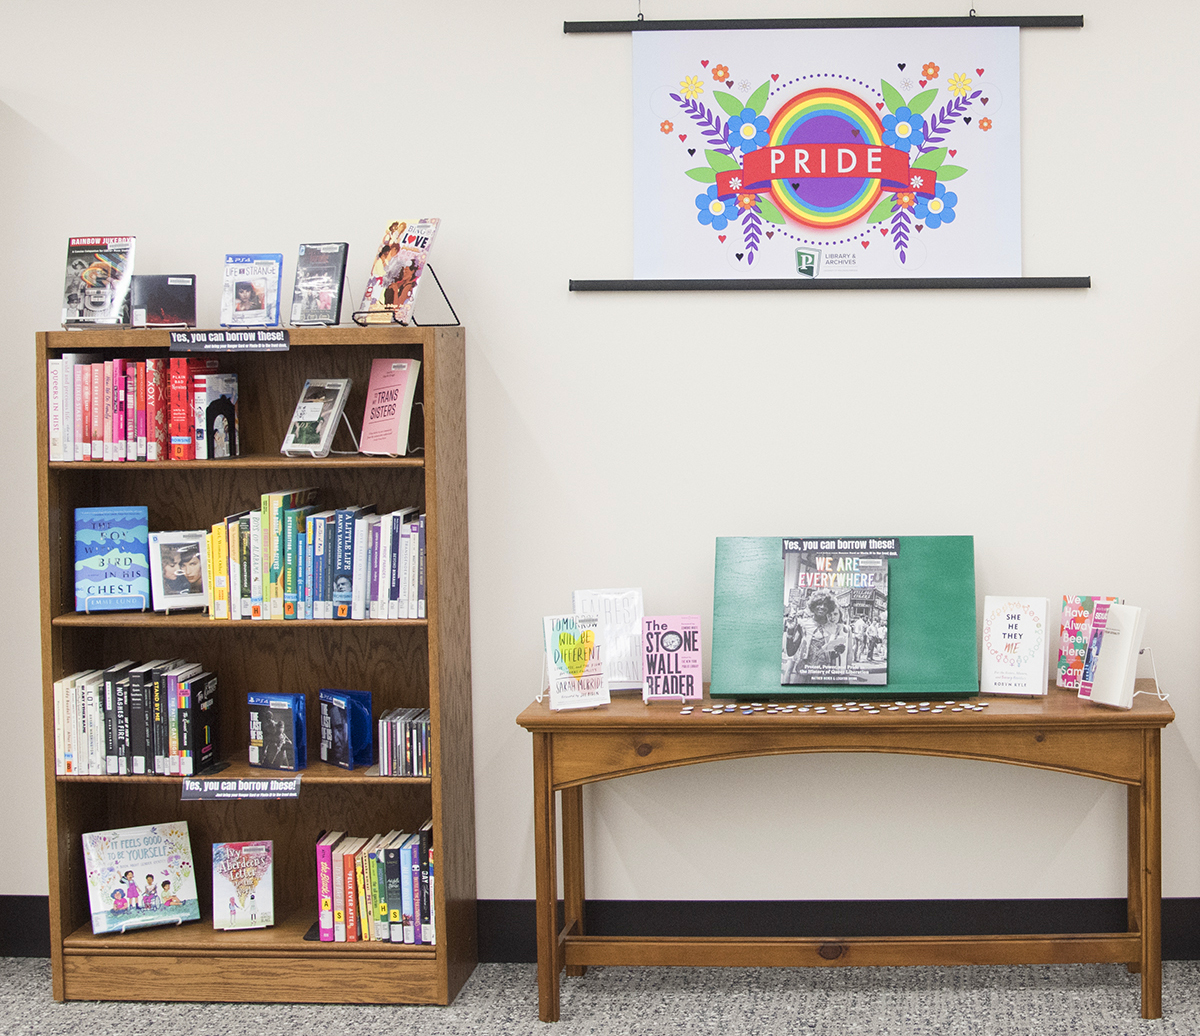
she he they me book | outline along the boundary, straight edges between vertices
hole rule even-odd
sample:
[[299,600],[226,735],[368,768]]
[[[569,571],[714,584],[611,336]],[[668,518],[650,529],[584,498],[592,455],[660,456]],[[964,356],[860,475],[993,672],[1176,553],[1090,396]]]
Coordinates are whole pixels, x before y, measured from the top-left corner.
[[1048,602],[1047,598],[986,596],[984,602],[980,693],[1037,696],[1048,694],[1049,666],[1049,640],[1047,626]]

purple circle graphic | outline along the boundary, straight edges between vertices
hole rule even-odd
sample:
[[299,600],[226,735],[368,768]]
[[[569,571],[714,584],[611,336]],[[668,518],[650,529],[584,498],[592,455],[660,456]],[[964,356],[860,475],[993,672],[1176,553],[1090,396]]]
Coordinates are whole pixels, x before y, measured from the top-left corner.
[[[788,189],[801,200],[809,205],[827,208],[834,208],[847,204],[863,190],[864,180],[860,178],[829,177],[797,180],[799,191],[792,187],[792,181],[788,181]],[[837,115],[815,115],[800,123],[788,137],[786,144],[829,144],[862,143],[861,138],[854,135],[851,123]],[[817,168],[810,164],[809,169]]]

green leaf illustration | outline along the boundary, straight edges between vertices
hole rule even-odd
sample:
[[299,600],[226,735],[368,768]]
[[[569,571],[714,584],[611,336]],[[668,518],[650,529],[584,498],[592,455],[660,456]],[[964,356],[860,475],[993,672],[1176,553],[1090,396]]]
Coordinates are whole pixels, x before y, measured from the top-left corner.
[[758,197],[758,206],[761,214],[768,222],[779,225],[784,225],[785,221],[783,216],[770,200],[765,195],[761,193]]
[[946,157],[948,149],[944,147],[922,155],[912,162],[910,167],[923,169],[936,170],[940,168]]
[[704,167],[700,167],[686,171],[686,175],[703,183],[716,183],[716,173],[712,168]]
[[881,81],[882,94],[885,102],[889,110],[894,113],[901,107],[905,105],[902,95],[890,84],[886,81]]
[[737,161],[730,156],[722,154],[713,150],[706,150],[705,153],[706,158],[711,168],[717,171],[731,171],[740,169],[741,167]]
[[943,165],[938,171],[938,179],[943,182],[959,178],[968,171],[965,167],[953,165]]
[[712,96],[728,115],[735,116],[740,115],[744,107],[741,101],[729,93],[714,90]]
[[931,88],[916,95],[908,102],[908,106],[913,114],[922,114],[929,108],[936,96],[937,92],[937,88]]
[[869,215],[867,221],[869,223],[875,223],[880,222],[887,218],[892,212],[894,205],[894,195],[889,193],[879,202]]
[[748,99],[745,106],[753,110],[756,114],[761,114],[769,95],[770,81],[763,83]]

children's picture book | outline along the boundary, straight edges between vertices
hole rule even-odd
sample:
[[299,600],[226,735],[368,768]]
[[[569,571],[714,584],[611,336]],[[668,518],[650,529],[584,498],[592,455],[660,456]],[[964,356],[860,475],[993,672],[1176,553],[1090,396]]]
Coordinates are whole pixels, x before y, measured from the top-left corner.
[[206,608],[210,602],[209,588],[206,581],[207,553],[207,530],[184,530],[177,531],[154,532],[149,535],[150,573],[154,611]]
[[310,456],[320,458],[328,455],[352,385],[351,379],[306,379],[281,448],[281,453],[287,456]]
[[1093,616],[1097,602],[1116,602],[1118,598],[1101,596],[1063,595],[1059,648],[1056,672],[1056,686],[1079,691],[1085,661]]
[[190,274],[162,275],[144,275],[134,274],[131,283],[131,320],[133,327],[196,327],[196,277]]
[[420,360],[401,358],[376,358],[372,363],[359,446],[360,452],[371,455],[404,456],[407,452],[410,421],[420,367]]
[[124,506],[75,508],[75,608],[80,612],[131,610],[147,610],[151,605],[150,558],[147,507]]
[[687,700],[703,698],[701,638],[701,624],[699,615],[676,616],[644,616],[641,621],[641,642],[644,675],[643,696],[644,703],[656,700]]
[[69,238],[62,318],[63,325],[121,325],[130,323],[130,289],[134,266],[135,238],[131,237],[85,237]]
[[984,602],[980,693],[1036,696],[1048,694],[1049,670],[1049,640],[1047,626],[1049,603],[1047,598],[986,596]]
[[592,707],[607,704],[611,701],[607,677],[602,662],[603,646],[599,616],[559,615],[544,617],[544,637],[546,665],[549,673],[549,707],[553,710]]
[[1132,708],[1137,664],[1145,629],[1146,609],[1119,603],[1103,602],[1096,610],[1078,696],[1096,703],[1124,709]]
[[600,616],[601,638],[604,645],[604,663],[610,691],[641,689],[643,685],[642,666],[643,653],[642,640],[643,594],[640,588],[574,590],[572,605],[575,614]]
[[233,930],[268,927],[274,925],[273,894],[273,840],[239,842],[214,842],[213,847],[212,870],[213,908],[213,929]]
[[200,916],[193,862],[187,822],[169,823],[85,833],[82,837],[93,933],[100,934],[198,920]]
[[803,549],[803,541],[785,540],[781,685],[883,686],[887,684],[888,559],[819,549]]
[[354,315],[355,322],[362,324],[387,323],[410,324],[418,287],[440,224],[440,218],[425,218],[414,221],[394,221],[389,224],[372,265],[368,283],[358,310]]
[[340,321],[344,281],[349,245],[344,242],[300,244],[297,264],[290,321],[294,325],[337,325]]
[[370,691],[321,689],[319,693],[320,731],[320,760],[349,769],[354,769],[359,766],[371,766],[374,762],[374,751],[372,709],[372,696]]
[[248,254],[225,254],[220,326],[263,325],[276,327],[279,323],[279,298],[281,287],[283,257],[281,253],[252,253]]
[[284,770],[300,770],[306,767],[307,736],[306,731],[305,694],[299,693],[268,694],[249,692],[247,696],[249,713],[249,762],[251,766]]

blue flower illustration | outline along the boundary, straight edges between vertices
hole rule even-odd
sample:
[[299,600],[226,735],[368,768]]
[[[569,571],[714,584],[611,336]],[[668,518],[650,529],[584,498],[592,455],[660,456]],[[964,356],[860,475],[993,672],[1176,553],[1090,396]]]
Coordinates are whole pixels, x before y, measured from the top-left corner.
[[729,117],[727,124],[729,143],[730,147],[740,147],[744,155],[768,143],[769,139],[768,131],[769,121],[765,115],[758,115],[752,108],[744,108],[740,115]]
[[884,115],[882,122],[884,129],[882,140],[884,145],[907,152],[913,147],[921,148],[925,138],[925,123],[922,116],[913,114],[907,106],[902,106],[893,114]]
[[956,193],[947,191],[944,183],[937,183],[935,189],[935,197],[931,199],[922,197],[919,201],[914,211],[915,218],[923,220],[926,227],[930,229],[935,229],[943,223],[950,223],[954,221],[956,214],[954,208],[958,200]]
[[732,218],[736,218],[736,209],[734,205],[721,200],[717,197],[718,191],[716,183],[708,187],[707,192],[696,196],[695,200],[698,210],[698,221],[703,225],[710,225],[717,231],[724,230]]

